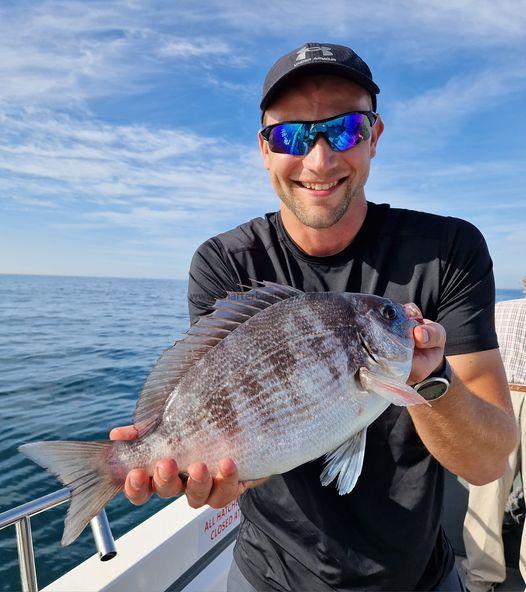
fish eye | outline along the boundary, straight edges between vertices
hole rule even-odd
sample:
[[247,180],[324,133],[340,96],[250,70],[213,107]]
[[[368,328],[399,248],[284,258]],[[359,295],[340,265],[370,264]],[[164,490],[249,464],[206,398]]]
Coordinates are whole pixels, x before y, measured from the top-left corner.
[[391,321],[394,320],[397,316],[397,312],[395,308],[391,305],[387,305],[383,308],[382,312],[383,316],[387,319]]

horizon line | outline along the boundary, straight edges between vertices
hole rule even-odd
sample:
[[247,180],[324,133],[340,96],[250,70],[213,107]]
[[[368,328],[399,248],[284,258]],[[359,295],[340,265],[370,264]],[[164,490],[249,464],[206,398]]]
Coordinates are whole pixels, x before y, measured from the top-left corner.
[[[33,277],[67,278],[96,279],[112,279],[135,280],[175,281],[187,282],[189,280],[175,277],[167,277],[125,276],[99,275],[88,275],[66,274],[52,274],[44,273],[40,274],[32,273],[14,273],[0,272],[0,276]],[[500,287],[496,286],[495,290],[523,291],[519,283],[517,288],[505,287]]]
[[22,273],[0,272],[0,276],[33,277],[69,278],[94,279],[116,279],[139,280],[148,280],[171,281],[188,281],[186,279],[175,277],[158,277],[136,276],[124,276],[102,275],[90,275],[68,274],[33,273]]

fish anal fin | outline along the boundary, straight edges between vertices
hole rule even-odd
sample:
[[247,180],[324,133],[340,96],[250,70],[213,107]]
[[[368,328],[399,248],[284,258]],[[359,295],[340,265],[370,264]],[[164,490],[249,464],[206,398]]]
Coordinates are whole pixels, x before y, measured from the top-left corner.
[[366,428],[365,428],[347,440],[334,450],[326,455],[326,465],[320,476],[321,483],[325,486],[329,484],[337,477],[337,486],[339,494],[342,495],[349,493],[354,488],[362,469],[365,449],[366,437]]

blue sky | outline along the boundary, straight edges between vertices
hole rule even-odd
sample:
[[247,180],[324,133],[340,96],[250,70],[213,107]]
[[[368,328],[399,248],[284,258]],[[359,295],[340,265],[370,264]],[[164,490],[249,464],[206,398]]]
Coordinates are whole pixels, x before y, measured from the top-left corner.
[[381,89],[379,105],[386,127],[366,191],[369,200],[466,218],[483,231],[494,260],[498,288],[518,288],[526,270],[526,39],[526,1],[518,0],[337,1],[297,0],[171,2],[139,1],[0,1],[0,273],[27,273],[137,277],[185,278],[192,253],[204,239],[278,207],[257,151],[258,107],[261,81],[274,59],[307,41],[350,44],[369,64]]

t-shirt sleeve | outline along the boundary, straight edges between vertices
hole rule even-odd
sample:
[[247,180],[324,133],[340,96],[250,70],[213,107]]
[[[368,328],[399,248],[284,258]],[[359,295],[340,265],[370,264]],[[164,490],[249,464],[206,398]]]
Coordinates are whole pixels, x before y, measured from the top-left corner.
[[201,245],[195,253],[192,259],[189,272],[188,297],[190,324],[194,324],[201,316],[212,313],[215,300],[226,297],[226,291],[240,291],[239,281],[218,238],[212,238]]
[[494,323],[495,289],[492,261],[484,238],[478,229],[468,222],[449,217],[442,243],[441,267],[442,279],[437,321],[445,327],[447,335],[445,355],[452,355],[493,349],[498,347]]

